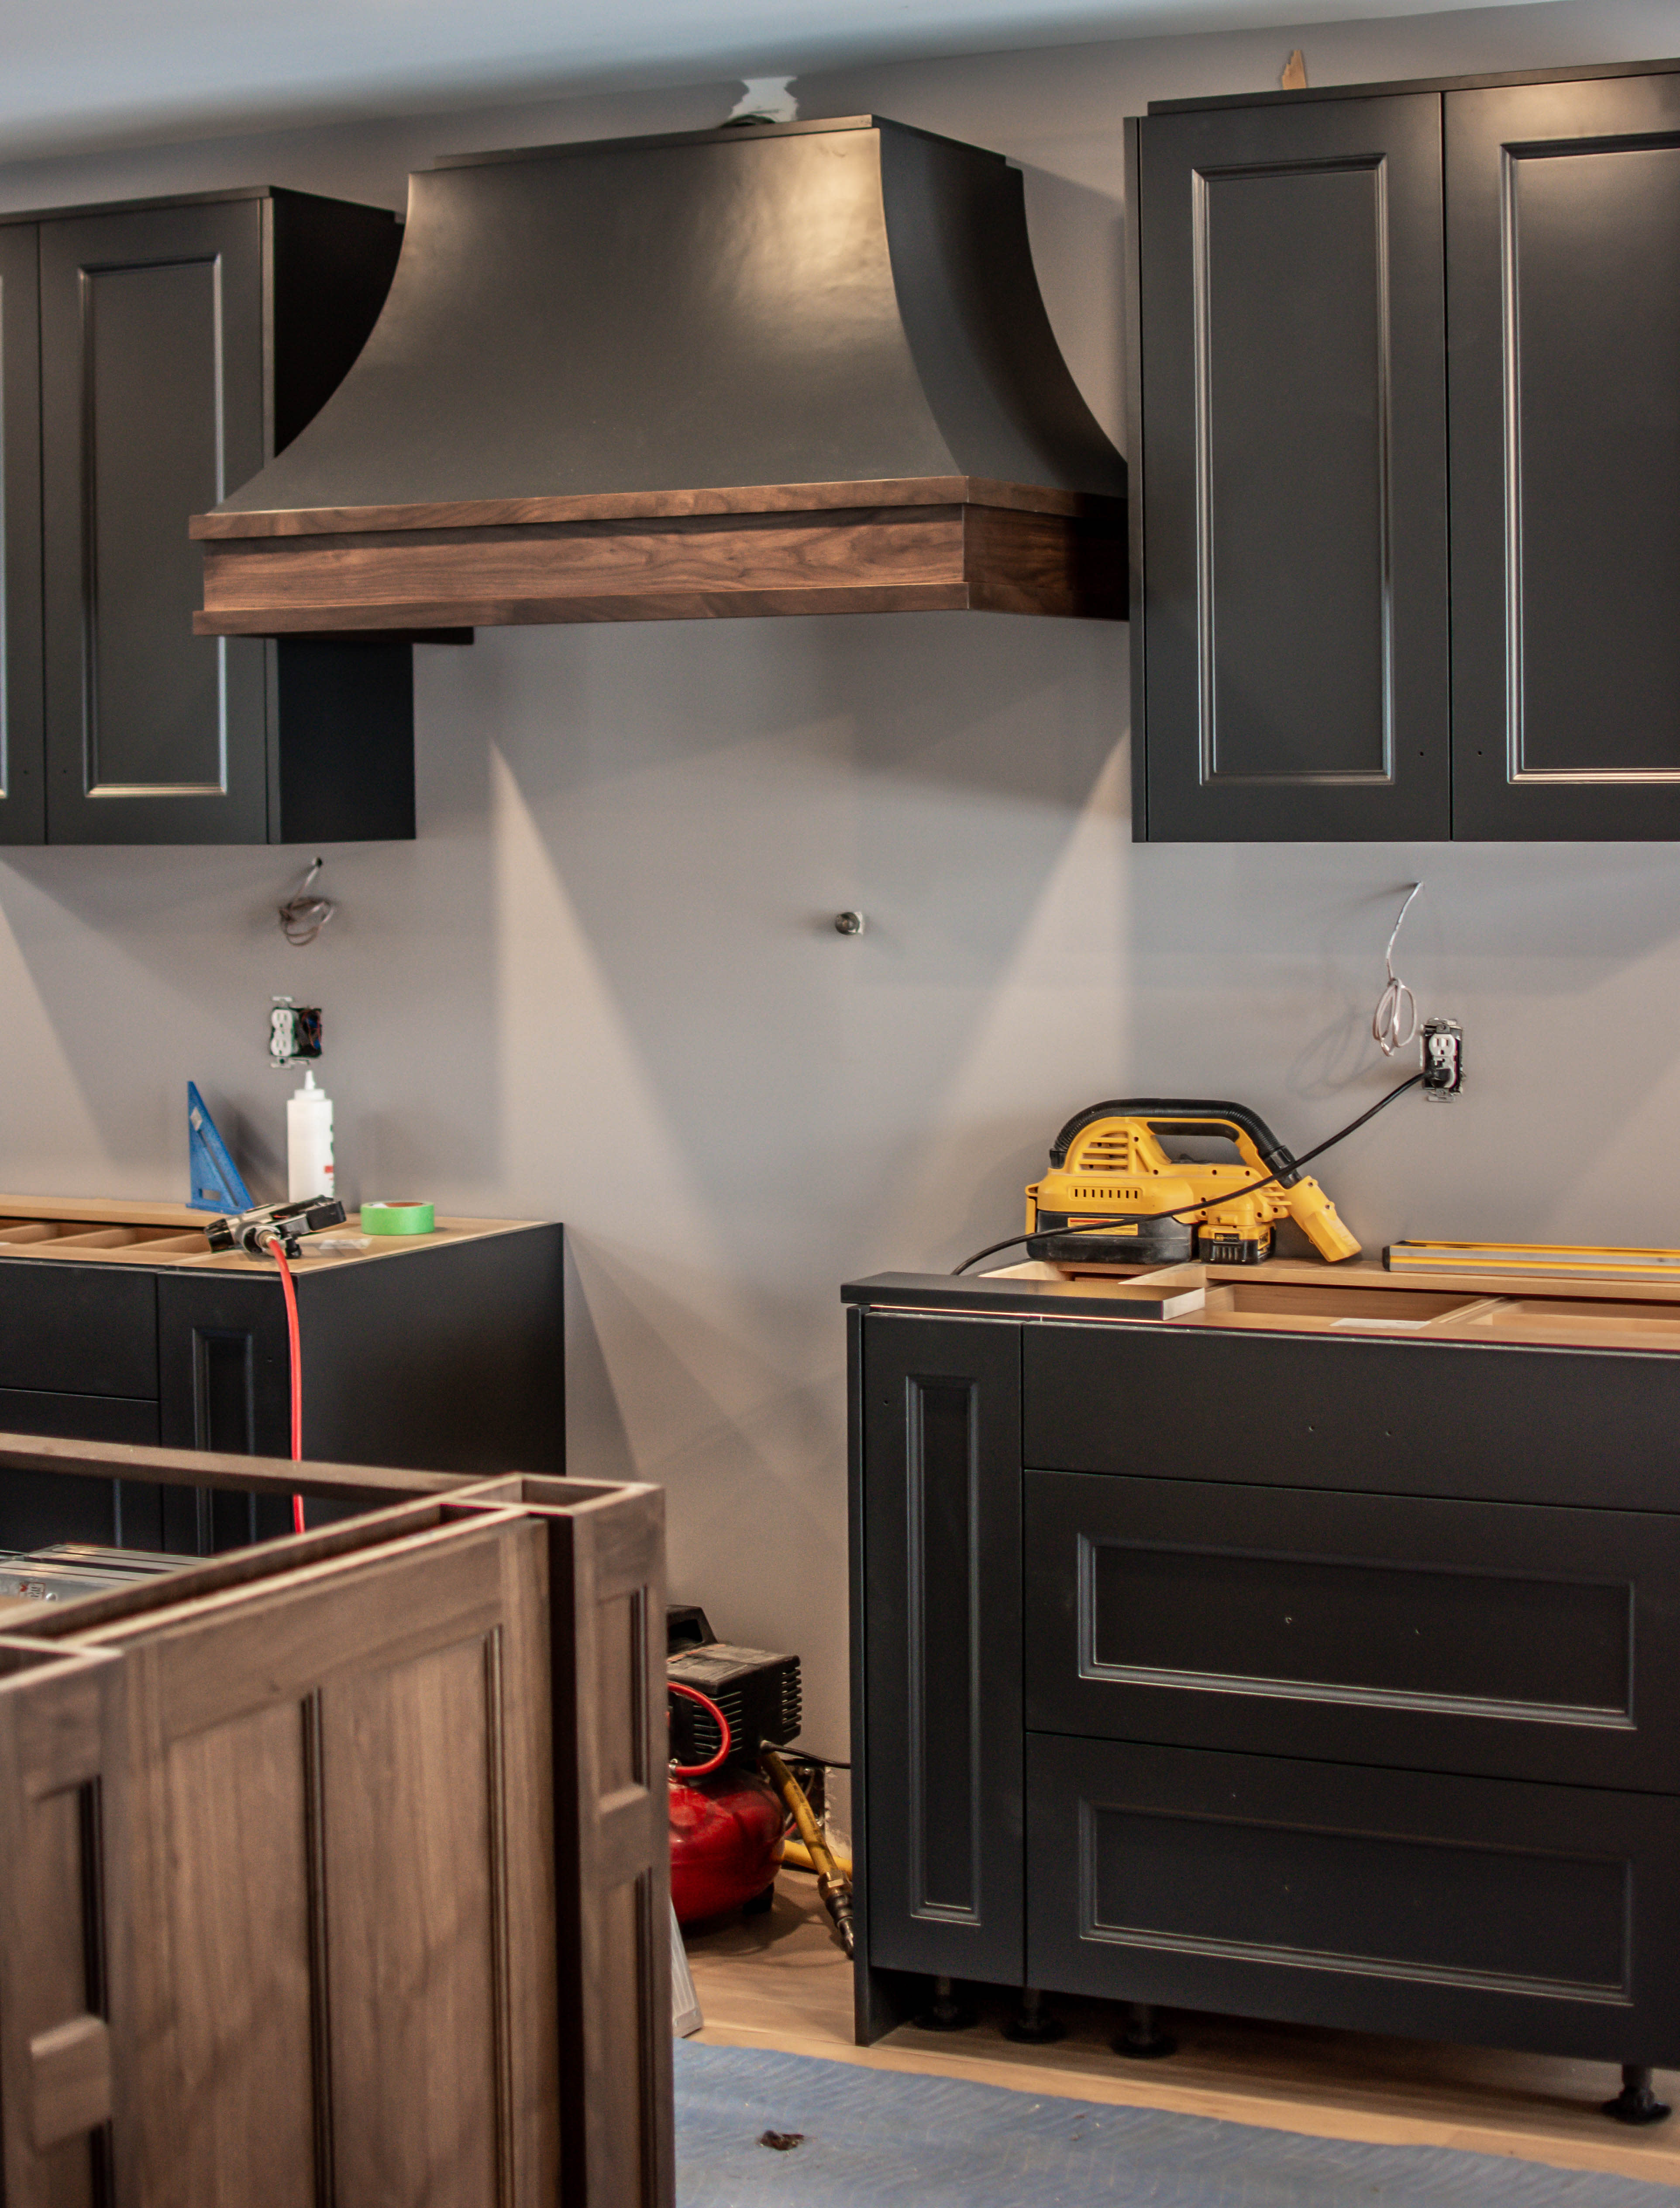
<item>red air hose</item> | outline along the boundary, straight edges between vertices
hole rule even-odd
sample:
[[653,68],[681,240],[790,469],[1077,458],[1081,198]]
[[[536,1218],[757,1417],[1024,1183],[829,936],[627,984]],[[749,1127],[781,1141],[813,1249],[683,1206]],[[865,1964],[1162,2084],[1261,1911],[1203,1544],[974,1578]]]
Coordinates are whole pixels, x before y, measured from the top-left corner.
[[[286,1309],[289,1350],[290,1458],[293,1462],[302,1461],[302,1379],[300,1334],[295,1285],[285,1252],[277,1239],[270,1244],[270,1252],[278,1267]],[[303,1496],[296,1492],[292,1498],[294,1530],[300,1534],[306,1530]]]
[[731,1729],[727,1719],[716,1704],[702,1693],[684,1683],[670,1681],[667,1684],[668,1693],[684,1696],[697,1703],[711,1716],[720,1731],[720,1743],[715,1753],[708,1761],[691,1767],[671,1766],[673,1775],[683,1779],[691,1779],[707,1775],[721,1766],[729,1754],[732,1743]]

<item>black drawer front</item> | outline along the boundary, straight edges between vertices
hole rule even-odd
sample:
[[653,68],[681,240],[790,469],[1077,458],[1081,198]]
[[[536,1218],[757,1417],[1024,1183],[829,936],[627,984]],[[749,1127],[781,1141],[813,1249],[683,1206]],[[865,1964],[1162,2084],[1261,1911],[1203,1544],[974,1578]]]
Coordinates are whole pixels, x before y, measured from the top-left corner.
[[[156,1548],[162,1544],[150,1537],[158,1521],[158,1488],[152,1483],[122,1482],[43,1471],[0,1469],[0,1549],[25,1550],[64,1539]],[[158,1407],[156,1401],[0,1389],[0,1432],[156,1446],[158,1440]]]
[[57,1260],[0,1259],[0,1389],[156,1399],[158,1390],[155,1279],[148,1273]]
[[1030,1857],[1027,1981],[1047,1989],[1375,2031],[1665,2065],[1680,2059],[1680,1923],[1674,1874],[1680,1802],[1593,1790],[1365,1769],[1275,1758],[1031,1736],[1028,1743]]
[[1532,1349],[1401,1339],[1377,1340],[1114,1323],[1022,1328],[1025,1462],[1053,1470],[1226,1479],[1286,1485],[1629,1509],[1673,1508],[1672,1435],[1680,1425],[1680,1356]]
[[1026,1721],[1033,1730],[1680,1793],[1680,1521],[1643,1515],[1112,1476],[1030,1473],[1025,1476]]

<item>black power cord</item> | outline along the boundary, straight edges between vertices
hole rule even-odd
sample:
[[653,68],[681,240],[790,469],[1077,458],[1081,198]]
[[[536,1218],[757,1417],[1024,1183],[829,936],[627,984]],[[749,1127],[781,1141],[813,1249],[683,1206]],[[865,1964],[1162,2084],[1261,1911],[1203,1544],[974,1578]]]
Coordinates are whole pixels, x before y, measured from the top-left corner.
[[[1245,1186],[1215,1198],[1208,1198],[1168,1211],[1146,1215],[1152,1219],[1180,1218],[1244,1197],[1280,1180],[1285,1173],[1294,1173],[1348,1137],[1407,1091],[1426,1082],[1421,1071],[1403,1081],[1358,1118],[1288,1164]],[[952,1278],[962,1274],[985,1257],[1028,1241],[1031,1229],[1020,1233],[974,1253],[952,1271]],[[1112,1232],[1115,1222],[1111,1218],[1077,1227],[1067,1227],[1055,1228],[1055,1235]]]

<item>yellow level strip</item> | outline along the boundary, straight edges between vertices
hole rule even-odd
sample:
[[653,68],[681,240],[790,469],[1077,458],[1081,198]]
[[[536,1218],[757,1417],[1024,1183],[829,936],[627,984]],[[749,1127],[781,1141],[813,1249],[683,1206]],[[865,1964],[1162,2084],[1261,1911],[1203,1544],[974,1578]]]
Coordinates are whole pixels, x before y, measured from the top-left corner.
[[1680,1249],[1647,1249],[1586,1245],[1406,1240],[1390,1245],[1384,1256],[1389,1272],[1464,1273],[1680,1282]]

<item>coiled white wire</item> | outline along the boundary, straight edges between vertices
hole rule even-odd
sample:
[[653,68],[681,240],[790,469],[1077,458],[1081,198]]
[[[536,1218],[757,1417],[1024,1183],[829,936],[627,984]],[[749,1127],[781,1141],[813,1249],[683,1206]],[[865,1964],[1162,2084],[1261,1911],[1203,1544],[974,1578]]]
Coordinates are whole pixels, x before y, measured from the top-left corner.
[[1402,906],[1385,951],[1386,985],[1379,997],[1372,1019],[1372,1031],[1385,1058],[1415,1041],[1418,1033],[1418,1017],[1413,990],[1394,972],[1393,953],[1407,911],[1424,885],[1420,882],[1414,885]]
[[332,898],[311,893],[325,861],[319,857],[307,873],[294,896],[278,908],[278,922],[287,942],[296,947],[304,947],[314,941],[333,917],[338,907]]

